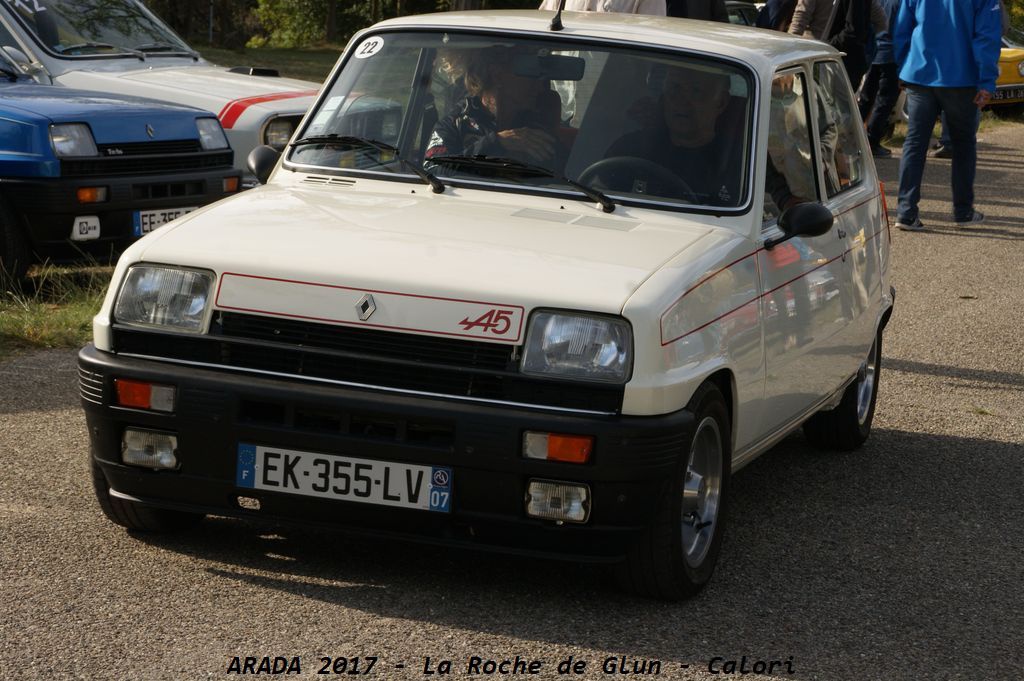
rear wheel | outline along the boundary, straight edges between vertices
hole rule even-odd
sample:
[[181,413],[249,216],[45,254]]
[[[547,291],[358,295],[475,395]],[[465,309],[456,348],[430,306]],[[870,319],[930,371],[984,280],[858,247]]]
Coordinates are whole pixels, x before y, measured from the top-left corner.
[[882,337],[880,331],[856,380],[847,387],[838,406],[831,410],[819,412],[810,418],[804,425],[805,436],[814,446],[824,449],[848,451],[858,448],[865,442],[870,434],[877,398],[881,364],[881,345]]
[[619,568],[619,581],[628,591],[664,600],[678,600],[689,597],[700,591],[712,576],[721,546],[731,462],[731,426],[724,397],[715,383],[707,382],[697,390],[688,408],[694,413],[696,426],[687,451],[680,458],[671,481],[662,493],[656,520],[631,550],[626,560]]
[[130,530],[149,532],[165,532],[178,531],[190,528],[199,523],[204,516],[200,514],[148,507],[112,495],[109,484],[99,465],[91,459],[90,464],[95,494],[100,507],[109,520]]

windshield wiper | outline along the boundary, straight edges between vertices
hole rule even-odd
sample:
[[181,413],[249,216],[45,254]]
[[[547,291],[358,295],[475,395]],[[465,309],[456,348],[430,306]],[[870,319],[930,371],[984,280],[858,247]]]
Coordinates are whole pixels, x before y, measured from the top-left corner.
[[352,147],[357,146],[369,147],[381,152],[386,152],[394,154],[394,158],[403,166],[410,170],[426,183],[430,185],[433,193],[444,193],[445,185],[437,178],[429,172],[405,159],[398,153],[398,149],[392,145],[376,140],[353,136],[343,136],[334,134],[304,137],[289,144],[293,148],[310,144],[321,144]]
[[135,46],[133,49],[139,52],[146,53],[156,53],[160,52],[164,53],[185,54],[191,57],[198,57],[198,52],[190,49],[167,43],[152,42]]
[[468,156],[464,155],[445,155],[430,157],[427,162],[458,166],[471,166],[487,168],[496,168],[515,171],[525,174],[550,178],[571,186],[586,197],[601,205],[603,212],[610,213],[614,211],[616,204],[609,197],[599,190],[576,181],[545,167],[524,162],[516,159],[483,155]]
[[58,50],[58,54],[65,55],[75,50],[94,48],[99,49],[120,50],[127,54],[135,56],[142,60],[146,59],[144,53],[138,50],[113,45],[108,43],[98,42],[82,42],[62,47]]

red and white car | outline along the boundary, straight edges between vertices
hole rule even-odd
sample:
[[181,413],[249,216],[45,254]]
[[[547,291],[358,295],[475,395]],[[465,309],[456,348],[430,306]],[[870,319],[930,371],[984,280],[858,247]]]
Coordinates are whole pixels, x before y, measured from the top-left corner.
[[273,69],[228,69],[209,64],[138,0],[110,0],[99,7],[91,0],[0,0],[0,47],[28,73],[41,82],[98,92],[140,96],[200,108],[217,114],[235,154],[236,167],[244,171],[249,151],[262,144],[282,150],[317,93],[320,84],[277,76]]

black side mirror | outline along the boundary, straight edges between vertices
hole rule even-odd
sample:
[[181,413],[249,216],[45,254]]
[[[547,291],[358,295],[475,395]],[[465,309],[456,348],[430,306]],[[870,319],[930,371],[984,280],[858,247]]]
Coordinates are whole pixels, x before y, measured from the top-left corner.
[[265,184],[280,158],[280,152],[267,145],[262,145],[254,148],[247,157],[247,167],[256,177],[260,184]]
[[779,244],[796,236],[820,236],[827,233],[833,225],[834,218],[830,210],[821,204],[816,202],[797,203],[784,211],[778,219],[778,225],[784,234],[781,238],[765,240],[764,247],[768,250]]

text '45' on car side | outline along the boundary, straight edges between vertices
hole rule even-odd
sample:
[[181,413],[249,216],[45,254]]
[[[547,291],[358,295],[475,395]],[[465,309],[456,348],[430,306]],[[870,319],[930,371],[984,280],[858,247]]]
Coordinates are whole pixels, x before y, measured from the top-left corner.
[[[229,69],[209,64],[142,3],[135,0],[0,0],[0,47],[38,81],[85,90],[146,97],[171,103],[188,105],[216,113],[235,152],[238,171],[245,171],[245,159],[252,149],[264,143],[282,150],[311,103],[319,85],[311,82],[279,77],[275,69],[237,67]],[[246,172],[245,184],[255,184]]]
[[85,92],[35,83],[0,51],[0,272],[18,280],[33,262],[110,258],[137,238],[188,212],[239,191],[241,174],[233,167],[233,153],[217,119],[210,113],[187,107],[134,97]]
[[334,526],[385,536],[612,564],[625,587],[669,600],[692,595],[710,580],[721,546],[733,473],[802,425],[810,441],[825,448],[856,449],[869,436],[878,388],[882,332],[893,307],[884,199],[840,55],[823,43],[740,27],[622,15],[564,14],[562,30],[552,30],[550,12],[434,14],[384,22],[356,36],[285,154],[259,149],[250,162],[266,185],[187,216],[137,243],[122,258],[80,364],[96,494],[109,519],[132,529],[156,530],[187,526],[209,513]]

